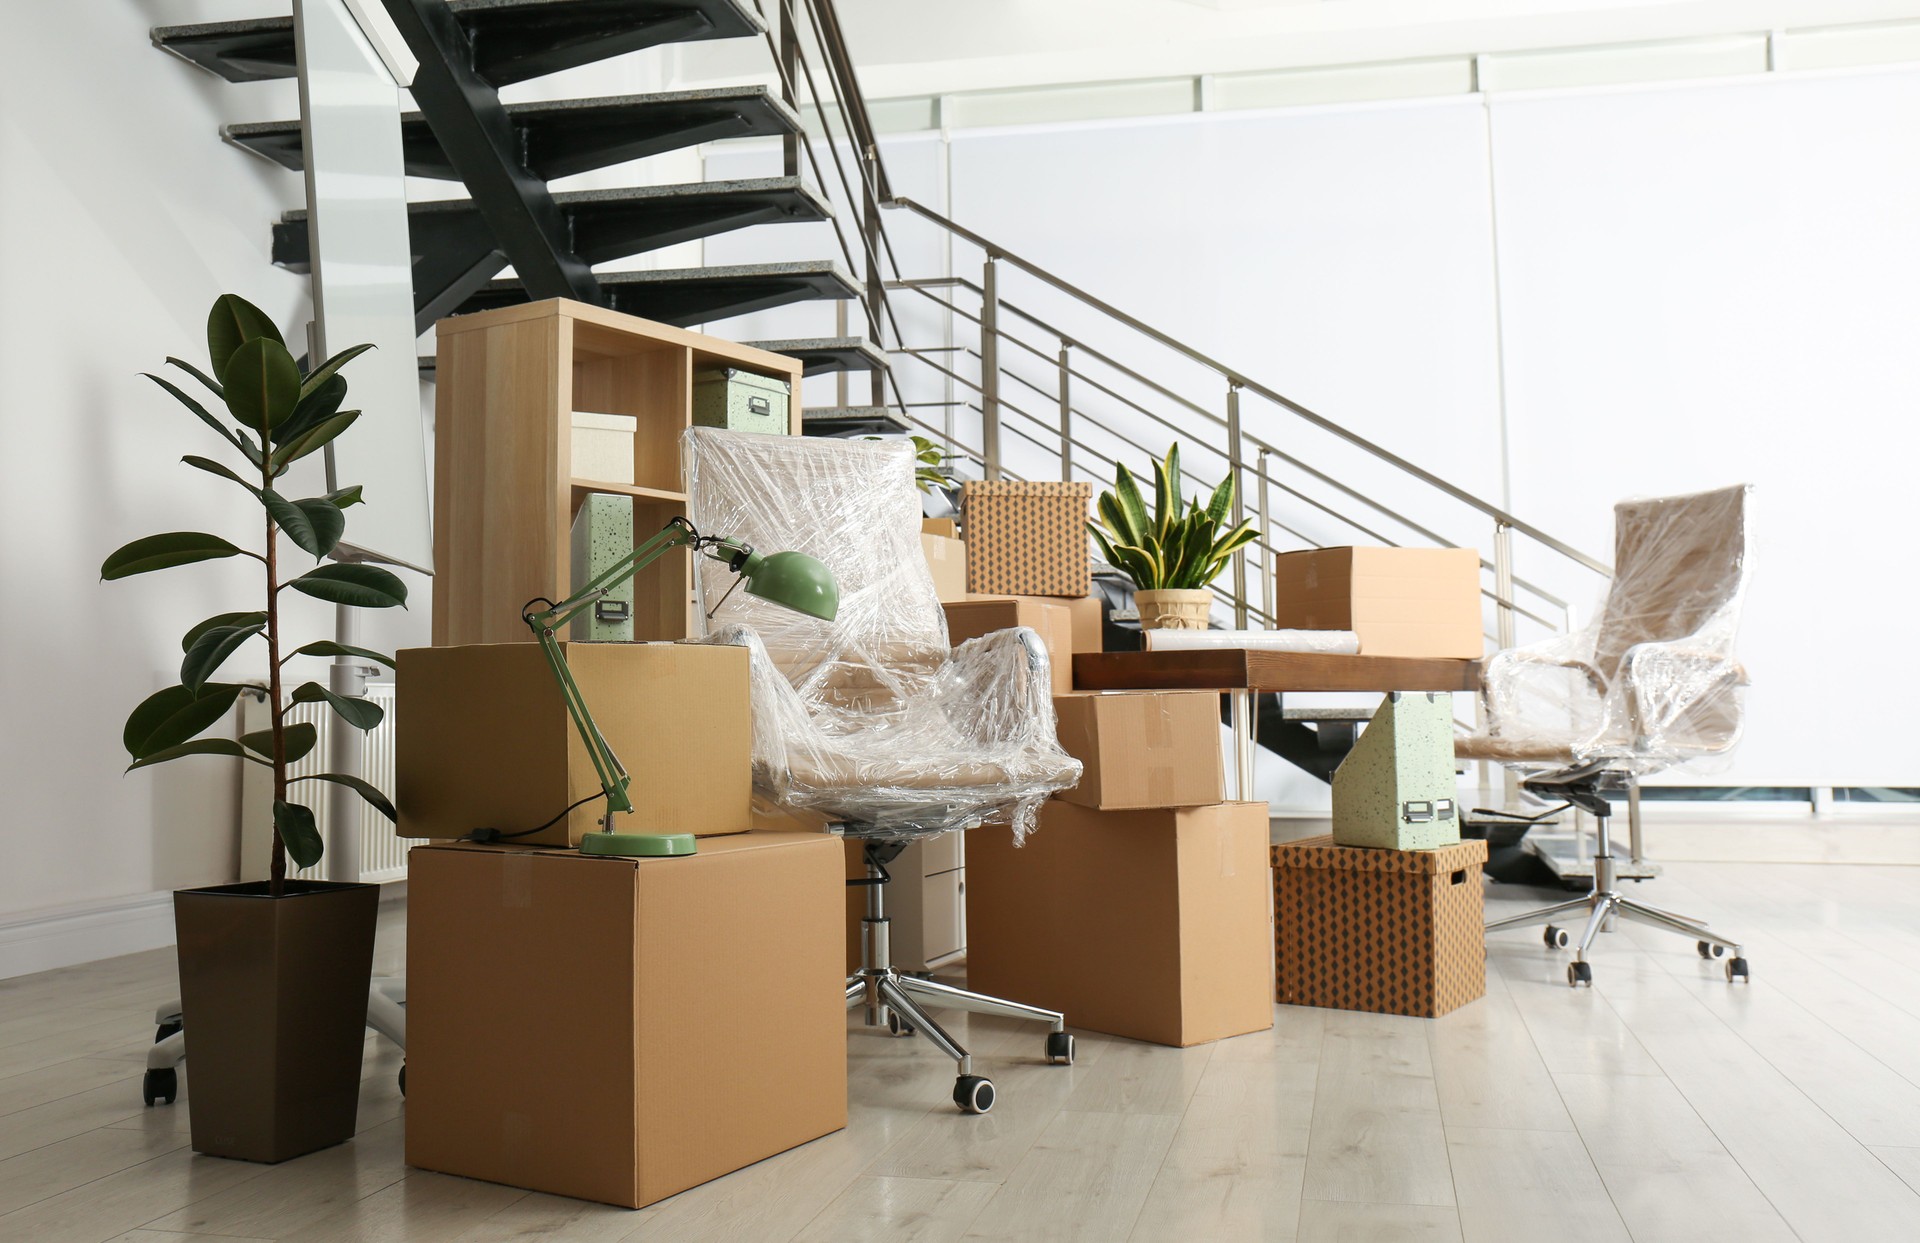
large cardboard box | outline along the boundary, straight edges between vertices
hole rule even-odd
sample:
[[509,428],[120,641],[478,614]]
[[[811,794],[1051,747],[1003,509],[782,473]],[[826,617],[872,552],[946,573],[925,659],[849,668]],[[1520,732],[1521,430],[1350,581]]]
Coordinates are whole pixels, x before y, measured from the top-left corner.
[[1438,548],[1340,547],[1277,553],[1275,560],[1274,629],[1355,630],[1364,655],[1477,659],[1484,654],[1479,555],[1474,549]]
[[970,593],[963,597],[970,600],[1005,600],[1030,601],[1038,604],[1065,607],[1069,613],[1072,653],[1097,653],[1103,651],[1103,613],[1099,596],[1064,597],[979,593]]
[[1427,1017],[1442,1015],[1485,994],[1485,963],[1481,871],[1487,857],[1486,841],[1474,839],[1431,850],[1400,851],[1336,845],[1328,835],[1272,847],[1275,904],[1276,996],[1280,1003]]
[[1092,484],[1060,481],[969,481],[962,485],[963,532],[968,546],[968,591],[976,593],[1085,597],[1091,593],[1091,567],[1087,526],[1092,495]]
[[969,831],[967,849],[968,986],[982,992],[1063,1011],[1070,1026],[1184,1047],[1272,1026],[1272,975],[1267,804],[1238,802],[1181,810],[1099,811],[1049,799],[1036,831],[1017,849],[1006,826],[989,826]]
[[1021,626],[1029,627],[1038,634],[1048,654],[1053,694],[1062,695],[1072,690],[1072,620],[1070,611],[1058,600],[984,596],[944,604],[950,641],[956,647],[967,640],[1005,629]]
[[[433,844],[410,855],[408,939],[408,1083],[406,1159],[411,1166],[555,1194],[638,1208],[846,1126],[847,1114],[840,845],[820,834],[753,833],[703,841],[695,856],[669,859],[597,858],[561,850]],[[750,998],[760,1021],[727,1010],[727,998]]]
[[963,600],[966,596],[966,546],[960,539],[923,532],[920,536],[923,553],[934,581],[937,597],[942,603]]
[[[396,693],[408,706],[395,715],[396,789],[400,836],[451,839],[482,827],[514,832],[540,825],[600,788],[598,776],[566,710],[559,686],[537,643],[404,649],[397,656]],[[747,654],[743,648],[669,643],[562,643],[562,653],[603,736],[629,772],[634,813],[617,818],[620,832],[685,832],[700,836],[742,832],[750,827],[751,733]],[[591,798],[550,829],[515,841],[520,844],[571,846],[599,827],[605,803]]]
[[1085,765],[1080,783],[1055,797],[1083,806],[1109,810],[1145,809],[1212,805],[1225,798],[1218,694],[1202,691],[1179,692],[1082,692],[1055,698],[1059,745]]

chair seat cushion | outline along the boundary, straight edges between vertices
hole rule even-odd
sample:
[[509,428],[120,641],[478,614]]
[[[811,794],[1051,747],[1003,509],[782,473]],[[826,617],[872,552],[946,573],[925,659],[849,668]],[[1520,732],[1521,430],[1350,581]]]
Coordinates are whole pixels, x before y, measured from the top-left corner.
[[1566,740],[1540,737],[1508,737],[1483,734],[1472,734],[1455,737],[1455,757],[1459,760],[1481,760],[1508,763],[1543,762],[1572,762],[1576,757]]

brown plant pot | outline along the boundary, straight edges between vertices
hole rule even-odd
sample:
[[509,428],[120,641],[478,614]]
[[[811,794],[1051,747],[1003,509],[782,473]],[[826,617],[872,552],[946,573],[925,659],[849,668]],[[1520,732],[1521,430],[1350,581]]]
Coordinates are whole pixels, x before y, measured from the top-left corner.
[[264,1162],[279,1162],[343,1142],[354,1135],[379,892],[376,885],[288,880],[283,897],[273,898],[265,881],[177,891],[174,896],[183,1015],[190,1059],[189,1107],[193,1150],[208,1155]]
[[1208,628],[1213,594],[1207,589],[1160,589],[1136,591],[1134,598],[1142,629],[1171,629],[1204,630]]

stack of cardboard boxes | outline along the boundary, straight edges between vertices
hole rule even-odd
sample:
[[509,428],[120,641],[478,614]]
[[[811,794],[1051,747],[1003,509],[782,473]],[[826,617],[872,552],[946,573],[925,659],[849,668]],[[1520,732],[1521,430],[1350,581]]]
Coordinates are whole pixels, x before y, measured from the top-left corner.
[[1080,785],[1045,803],[1036,832],[1018,846],[1006,826],[980,828],[967,834],[968,980],[979,991],[1061,1010],[1075,1027],[1181,1047],[1270,1027],[1272,979],[1267,805],[1224,802],[1218,695],[1210,692],[1077,693],[1071,687],[1071,652],[1100,650],[1101,609],[1090,591],[1084,531],[1090,487],[1059,484],[968,485],[969,601],[947,607],[954,641],[1013,625],[1033,626],[1052,652],[1060,744],[1086,766]]

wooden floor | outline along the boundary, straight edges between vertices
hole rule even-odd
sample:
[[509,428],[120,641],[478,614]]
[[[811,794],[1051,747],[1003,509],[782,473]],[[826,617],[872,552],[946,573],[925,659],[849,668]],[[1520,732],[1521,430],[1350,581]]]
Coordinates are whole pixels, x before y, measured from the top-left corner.
[[[1183,1051],[1085,1035],[1076,1067],[1041,1066],[1039,1033],[987,1020],[966,1032],[1003,1095],[990,1116],[962,1117],[946,1102],[952,1071],[925,1043],[854,1034],[849,1129],[637,1213],[405,1169],[394,1049],[371,1040],[356,1141],[276,1168],[195,1157],[187,1146],[186,1107],[142,1109],[137,1089],[153,1006],[173,992],[170,950],[0,982],[0,1241],[109,1240],[766,1240],[1379,1240],[1902,1241],[1920,1238],[1920,870],[1842,865],[1679,864],[1635,896],[1705,917],[1747,939],[1753,984],[1732,988],[1682,940],[1627,927],[1602,939],[1593,991],[1569,991],[1560,955],[1523,930],[1494,937],[1487,997],[1437,1022],[1286,1007],[1268,1032]],[[1494,891],[1491,908],[1511,911],[1541,895]],[[397,966],[398,919],[383,931],[382,958]]]

